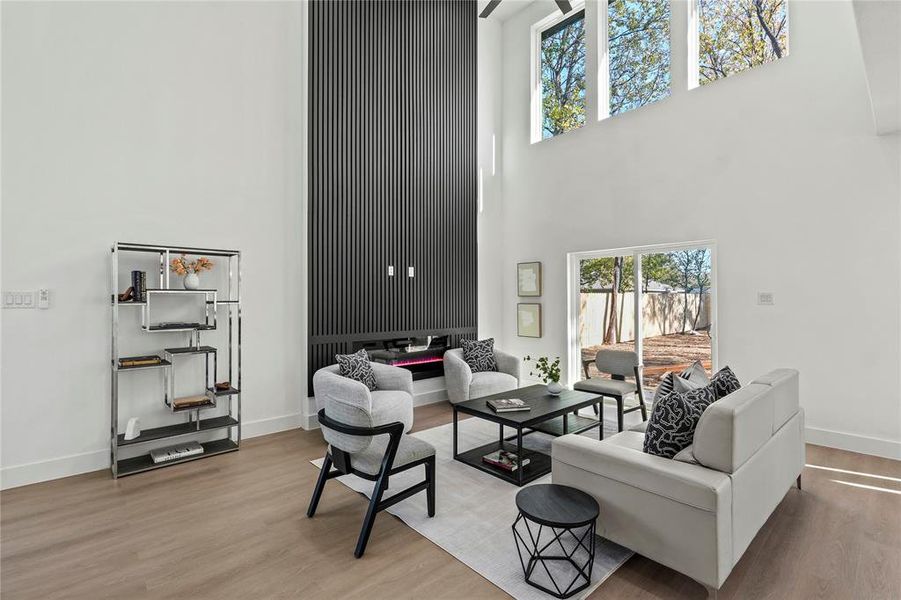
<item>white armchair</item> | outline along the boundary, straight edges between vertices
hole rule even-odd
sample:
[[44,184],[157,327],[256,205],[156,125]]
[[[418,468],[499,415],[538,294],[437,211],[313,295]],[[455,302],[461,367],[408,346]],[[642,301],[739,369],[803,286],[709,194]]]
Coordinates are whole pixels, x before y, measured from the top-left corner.
[[444,367],[448,396],[451,403],[456,404],[471,399],[517,389],[520,381],[521,359],[496,349],[494,354],[498,370],[473,373],[470,367],[463,358],[462,349],[453,349],[447,351],[444,356]]

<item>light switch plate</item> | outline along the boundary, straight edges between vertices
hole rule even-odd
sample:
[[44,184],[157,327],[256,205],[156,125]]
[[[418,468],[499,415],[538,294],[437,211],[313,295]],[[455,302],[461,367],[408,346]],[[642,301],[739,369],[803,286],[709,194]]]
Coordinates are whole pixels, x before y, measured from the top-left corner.
[[3,308],[27,309],[31,309],[35,308],[35,294],[31,291],[8,291],[3,293]]
[[775,304],[774,293],[770,292],[758,292],[757,297],[757,304],[762,305],[771,306]]
[[413,266],[409,266],[408,269],[408,277],[412,278],[413,277],[415,276],[415,271]]

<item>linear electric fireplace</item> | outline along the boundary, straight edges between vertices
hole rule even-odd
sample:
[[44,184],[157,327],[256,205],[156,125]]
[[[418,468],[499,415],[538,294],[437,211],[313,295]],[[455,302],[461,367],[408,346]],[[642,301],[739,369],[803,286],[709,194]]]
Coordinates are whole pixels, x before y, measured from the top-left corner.
[[425,337],[411,337],[355,342],[352,350],[366,349],[372,361],[403,368],[412,372],[414,380],[438,377],[444,375],[443,360],[444,353],[448,348],[448,336],[427,336]]

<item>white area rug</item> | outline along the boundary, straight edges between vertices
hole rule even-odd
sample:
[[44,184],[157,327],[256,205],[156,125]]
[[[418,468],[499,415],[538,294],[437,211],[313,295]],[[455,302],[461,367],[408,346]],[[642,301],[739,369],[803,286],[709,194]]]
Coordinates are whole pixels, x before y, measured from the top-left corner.
[[[412,434],[436,447],[437,494],[435,518],[427,518],[426,493],[420,493],[391,507],[386,510],[516,599],[545,599],[552,597],[525,583],[511,528],[517,514],[515,497],[520,488],[452,459],[452,423]],[[634,553],[598,536],[590,586],[572,598],[585,598]],[[498,425],[480,419],[470,418],[459,422],[459,448],[463,450],[485,444],[497,438]],[[392,478],[386,497],[422,480],[425,468],[415,468]],[[373,483],[349,474],[336,479],[348,487],[369,497],[374,487]],[[524,437],[524,447],[550,453],[551,436],[535,433]],[[610,423],[605,423],[605,436],[615,432]],[[549,474],[533,483],[551,483]],[[584,435],[597,437],[595,428]],[[312,463],[321,468],[322,458]]]

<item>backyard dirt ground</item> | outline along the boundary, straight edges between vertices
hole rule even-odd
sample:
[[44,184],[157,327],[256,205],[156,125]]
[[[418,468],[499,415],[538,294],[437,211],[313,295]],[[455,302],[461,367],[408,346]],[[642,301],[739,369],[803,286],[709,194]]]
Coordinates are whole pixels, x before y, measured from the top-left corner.
[[[709,373],[712,366],[711,355],[711,339],[706,331],[701,331],[695,335],[683,333],[665,335],[646,338],[643,345],[644,373],[644,387],[654,389],[666,372],[685,369],[695,361],[700,360]],[[583,360],[593,360],[599,349],[625,350],[634,351],[634,343],[629,341],[605,346],[599,345],[583,348],[582,353]],[[589,375],[594,378],[599,375],[593,361],[589,367]]]

